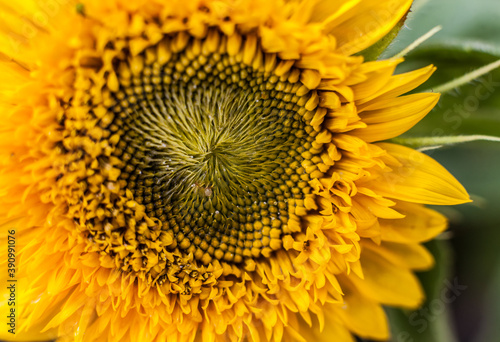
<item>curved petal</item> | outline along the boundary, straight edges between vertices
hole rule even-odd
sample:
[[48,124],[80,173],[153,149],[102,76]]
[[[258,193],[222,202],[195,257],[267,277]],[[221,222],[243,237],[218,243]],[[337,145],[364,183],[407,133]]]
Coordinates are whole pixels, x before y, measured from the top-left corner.
[[428,241],[436,236],[447,228],[447,219],[442,214],[418,204],[399,202],[392,208],[405,215],[404,218],[395,220],[379,219],[379,222],[382,240],[387,241],[401,243],[415,243]]
[[356,274],[351,274],[349,279],[355,286],[360,293],[377,302],[384,304],[410,308],[414,308],[421,304],[424,297],[422,289],[417,278],[411,271],[395,265],[373,250],[365,248],[362,252],[361,257],[361,264],[363,269],[364,279],[359,278]]
[[336,342],[353,342],[355,341],[351,333],[339,319],[338,311],[343,309],[337,304],[326,304],[323,309],[325,323],[323,328],[320,332],[319,327],[320,324],[313,324],[312,328],[308,326],[304,321],[301,325],[300,333],[306,341],[325,342],[335,341]]
[[370,92],[370,94],[363,97],[356,96],[356,103],[359,111],[367,110],[373,106],[377,106],[382,100],[391,100],[414,89],[418,86],[426,81],[433,73],[436,69],[436,67],[430,64],[429,66],[408,72],[391,76],[383,86]]
[[384,241],[379,245],[377,245],[369,240],[367,240],[363,243],[363,247],[368,249],[375,250],[383,257],[394,264],[407,269],[418,270],[423,270],[428,269],[433,266],[434,262],[432,255],[426,248],[421,245],[414,243],[413,244],[399,243]]
[[312,12],[310,16],[310,22],[319,22],[323,23],[325,27],[333,27],[348,19],[352,14],[354,8],[355,10],[362,0],[350,0],[344,1],[318,0],[314,5]]
[[[4,320],[7,320],[7,325],[4,325],[0,331],[0,340],[5,341],[28,341],[32,342],[37,341],[47,341],[55,339],[57,336],[57,327],[44,332],[41,332],[47,322],[48,318],[43,319],[38,321],[34,324],[30,325],[28,330],[20,330],[20,327],[25,319],[25,317],[22,317],[20,312],[24,306],[18,303],[14,306],[9,305],[10,290],[7,286],[14,284],[16,298],[17,297],[21,301],[23,299],[18,297],[33,290],[32,284],[27,279],[18,279],[16,283],[1,282],[0,297],[0,313]],[[9,326],[9,316],[13,313],[15,320],[14,326]],[[8,331],[13,328],[14,334]],[[3,266],[1,271],[4,271]]]
[[470,202],[469,196],[463,186],[442,166],[432,158],[424,154],[407,147],[399,145],[387,143],[378,143],[376,145],[387,151],[389,155],[395,158],[396,162],[387,161],[387,165],[393,171],[383,173],[371,182],[369,188],[382,196],[401,200],[416,203],[439,205],[448,205],[459,204]]
[[327,1],[320,1],[315,12],[333,13],[328,17],[313,12],[312,18],[316,20],[323,19],[324,30],[336,37],[339,51],[347,55],[356,53],[372,45],[388,33],[401,19],[409,10],[413,0],[382,0],[378,1],[369,0],[349,1],[342,3],[342,5],[331,5],[331,8],[326,7]]
[[437,104],[440,95],[436,93],[425,93],[421,94],[415,94],[382,101],[371,110],[366,110],[360,114],[362,121],[366,123],[367,127],[354,130],[350,133],[368,142],[380,141],[396,137],[407,131],[417,123]]
[[380,61],[376,61],[364,63],[359,67],[357,68],[346,82],[351,86],[354,100],[358,103],[364,101],[365,98],[372,99],[374,95],[382,92],[386,89],[386,85],[394,78],[393,74],[397,66],[402,60],[400,59],[389,59],[391,60]]
[[350,330],[360,337],[364,338],[382,340],[387,340],[389,336],[388,325],[387,318],[380,304],[356,292],[356,290],[352,284],[348,282],[344,282],[342,285],[346,293],[344,300],[345,307],[337,310],[339,316]]

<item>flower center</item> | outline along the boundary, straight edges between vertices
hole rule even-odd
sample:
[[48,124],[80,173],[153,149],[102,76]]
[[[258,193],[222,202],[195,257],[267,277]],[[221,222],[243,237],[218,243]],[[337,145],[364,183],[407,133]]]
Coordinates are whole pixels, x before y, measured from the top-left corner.
[[[279,189],[273,173],[285,163],[279,157],[288,157],[287,152],[299,144],[301,139],[281,133],[285,116],[277,111],[266,110],[260,95],[224,84],[214,87],[199,87],[191,82],[164,88],[161,93],[154,90],[136,105],[121,108],[133,108],[134,113],[125,118],[123,126],[127,128],[123,137],[134,157],[131,161],[134,171],[122,174],[137,202],[145,205],[148,215],[158,217],[177,239],[180,249],[190,249],[206,263],[210,261],[210,257],[239,262],[243,256],[258,256],[263,247],[280,248],[281,223],[286,223],[287,214],[286,198],[277,199],[272,189]],[[263,245],[261,235],[265,225],[267,229]],[[269,231],[275,227],[272,238]]]
[[[101,116],[97,125],[103,132],[100,136],[111,148],[109,155],[96,157],[104,172],[100,181],[108,191],[119,196],[104,195],[105,199],[92,195],[93,181],[81,195],[95,198],[95,207],[75,205],[80,209],[69,211],[87,213],[78,215],[80,227],[100,249],[111,253],[126,270],[125,258],[134,258],[134,248],[142,252],[143,263],[132,263],[135,271],[156,269],[155,274],[163,272],[150,261],[159,255],[191,256],[206,266],[215,259],[229,263],[238,263],[263,256],[268,258],[274,250],[281,248],[283,237],[301,230],[299,217],[306,214],[305,202],[313,196],[308,181],[323,175],[319,168],[324,145],[318,140],[319,128],[311,125],[317,103],[317,96],[309,91],[299,82],[300,71],[273,55],[263,54],[256,50],[253,58],[245,63],[243,53],[230,53],[225,37],[216,33],[217,44],[213,44],[213,36],[202,40],[188,38],[180,49],[178,37],[171,39],[167,58],[160,58],[161,43],[134,57],[124,53],[113,61],[116,75],[109,76],[101,104],[94,103],[96,98],[82,89],[82,101],[92,102],[92,115]],[[129,253],[123,252],[123,246],[133,246]],[[100,211],[101,215],[88,214],[89,210]],[[89,136],[88,129],[77,134]]]

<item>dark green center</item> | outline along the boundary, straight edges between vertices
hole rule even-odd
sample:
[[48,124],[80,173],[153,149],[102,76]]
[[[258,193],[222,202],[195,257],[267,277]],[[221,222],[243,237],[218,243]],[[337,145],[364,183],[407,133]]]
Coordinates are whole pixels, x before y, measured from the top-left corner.
[[[137,221],[129,205],[113,195],[99,200],[103,215],[85,214],[88,219],[79,221],[101,250],[107,251],[128,270],[130,258],[134,270],[148,270],[155,265],[157,256],[164,261],[169,255],[190,256],[208,265],[213,259],[234,263],[260,257],[269,257],[273,251],[282,248],[282,237],[303,230],[299,216],[305,215],[305,200],[312,192],[308,181],[321,174],[317,166],[321,163],[322,144],[316,141],[317,131],[310,125],[315,111],[314,94],[306,91],[300,81],[300,70],[292,69],[278,76],[274,73],[281,60],[272,55],[264,55],[265,66],[248,65],[226,53],[208,52],[193,54],[188,43],[185,49],[171,55],[163,65],[144,54],[115,61],[119,85],[107,107],[105,117],[98,122],[104,132],[102,136],[113,146],[112,155],[100,161],[101,166],[118,159],[119,176],[114,185],[108,181],[107,187],[144,206],[146,215],[158,224]],[[124,219],[114,207],[124,207]],[[162,274],[161,268],[155,269],[154,274]]]

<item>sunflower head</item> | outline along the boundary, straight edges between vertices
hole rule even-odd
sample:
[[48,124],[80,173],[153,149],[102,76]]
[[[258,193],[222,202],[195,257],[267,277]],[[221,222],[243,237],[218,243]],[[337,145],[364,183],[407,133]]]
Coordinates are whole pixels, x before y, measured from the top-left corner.
[[121,341],[326,340],[352,341],[352,334],[381,340],[389,336],[381,304],[417,307],[423,294],[412,270],[430,267],[433,259],[420,244],[446,229],[446,219],[422,204],[456,204],[469,200],[465,190],[447,171],[429,157],[405,147],[380,141],[393,138],[413,127],[437,102],[439,95],[431,93],[404,95],[430,77],[432,66],[404,74],[392,75],[400,59],[366,62],[354,54],[377,42],[407,14],[412,1],[233,1],[57,1],[43,4],[26,0],[16,6],[0,0],[4,22],[0,28],[1,73],[0,104],[4,118],[1,124],[1,225],[15,229],[18,239],[17,275],[23,292],[17,304],[20,335],[84,341]]

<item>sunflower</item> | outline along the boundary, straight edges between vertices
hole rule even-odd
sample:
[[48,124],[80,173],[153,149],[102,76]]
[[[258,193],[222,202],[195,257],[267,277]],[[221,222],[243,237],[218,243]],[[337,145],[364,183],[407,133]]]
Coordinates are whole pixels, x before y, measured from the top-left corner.
[[[433,66],[394,76],[399,59],[366,62],[357,53],[380,41],[408,12],[412,1],[404,0],[169,0],[1,1],[0,6],[0,103],[2,119],[0,125],[0,219],[2,243],[7,244],[8,235],[15,236],[15,306],[2,279],[2,318],[15,311],[14,331],[1,330],[2,340],[116,341],[354,341],[354,335],[383,341],[389,334],[382,304],[411,308],[420,305],[424,294],[412,271],[429,268],[434,260],[421,243],[446,230],[446,218],[423,205],[459,204],[470,201],[464,188],[438,162],[412,149],[385,141],[406,132],[434,107],[440,95],[433,93],[404,95],[431,77]],[[6,265],[7,249],[1,247],[1,262]]]

